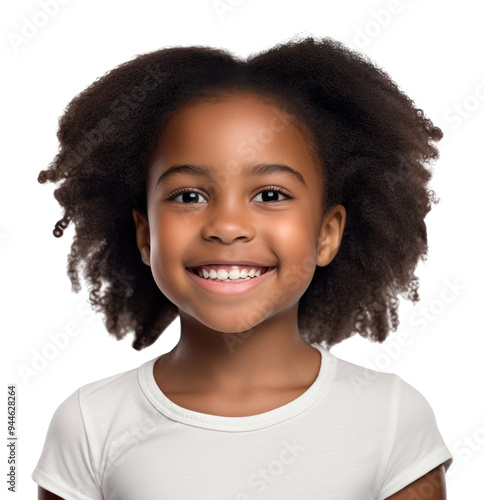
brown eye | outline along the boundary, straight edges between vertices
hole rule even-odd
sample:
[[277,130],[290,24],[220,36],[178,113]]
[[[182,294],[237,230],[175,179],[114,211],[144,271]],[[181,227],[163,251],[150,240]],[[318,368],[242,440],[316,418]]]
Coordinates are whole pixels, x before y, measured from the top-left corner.
[[[258,196],[261,194],[266,193],[270,193],[270,196],[263,196],[263,199],[259,201],[271,202],[274,202],[287,201],[285,200],[278,199],[280,195],[282,195],[289,199],[293,199],[292,198],[287,191],[281,188],[275,187],[269,187],[271,188],[266,188],[258,192],[256,196]],[[258,201],[260,200],[255,200]]]
[[200,192],[192,189],[186,188],[178,190],[169,196],[166,200],[174,200],[182,195],[182,200],[179,201],[184,204],[198,203],[197,198],[202,196]]
[[[208,203],[207,201],[203,202],[197,201],[203,196],[200,191],[190,188],[181,188],[170,195],[165,199],[168,201],[176,201],[183,204]],[[255,200],[270,203],[286,201],[293,198],[287,190],[276,186],[265,188],[257,193],[255,196],[266,194],[262,200]],[[285,196],[287,199],[279,199],[280,195]],[[181,197],[180,201],[175,199]],[[265,193],[271,193],[268,195]]]

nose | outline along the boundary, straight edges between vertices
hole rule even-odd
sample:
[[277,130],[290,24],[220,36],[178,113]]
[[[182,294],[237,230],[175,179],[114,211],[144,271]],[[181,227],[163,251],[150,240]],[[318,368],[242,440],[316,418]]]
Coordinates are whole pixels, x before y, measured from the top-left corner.
[[252,240],[255,234],[255,227],[253,222],[253,218],[249,213],[249,207],[243,207],[232,199],[229,203],[219,203],[215,204],[205,213],[206,217],[202,225],[201,233],[203,238],[207,240],[219,240],[225,244],[229,244],[236,240]]

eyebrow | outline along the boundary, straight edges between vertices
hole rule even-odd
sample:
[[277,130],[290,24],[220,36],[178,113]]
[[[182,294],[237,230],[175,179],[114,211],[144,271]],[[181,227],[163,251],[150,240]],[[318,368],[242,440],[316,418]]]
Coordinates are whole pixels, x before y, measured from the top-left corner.
[[[242,169],[242,174],[246,177],[250,175],[262,175],[276,173],[290,177],[297,180],[304,185],[306,185],[303,177],[300,172],[286,165],[260,163],[251,167],[247,166]],[[177,174],[185,174],[189,175],[210,177],[210,169],[205,165],[196,166],[182,164],[184,165],[174,165],[162,174],[161,174],[156,183],[155,188],[156,188],[163,182],[170,177]]]

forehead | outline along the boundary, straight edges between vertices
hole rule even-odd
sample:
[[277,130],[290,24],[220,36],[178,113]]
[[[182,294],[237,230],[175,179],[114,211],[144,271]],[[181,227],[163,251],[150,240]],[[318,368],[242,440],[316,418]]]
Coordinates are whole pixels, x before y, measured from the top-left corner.
[[261,162],[290,164],[297,170],[306,172],[305,178],[311,169],[316,172],[308,134],[296,119],[295,115],[270,100],[249,94],[238,94],[218,97],[210,100],[198,99],[176,112],[167,123],[162,132],[155,152],[150,161],[151,178],[162,173],[175,163],[198,163],[211,166],[215,171],[230,164],[244,166]]

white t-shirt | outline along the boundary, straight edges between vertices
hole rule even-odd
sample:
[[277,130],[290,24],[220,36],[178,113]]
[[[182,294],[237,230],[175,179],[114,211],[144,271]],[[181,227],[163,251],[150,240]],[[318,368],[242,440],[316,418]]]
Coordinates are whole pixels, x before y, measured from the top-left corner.
[[289,403],[265,413],[243,417],[230,417],[206,414],[186,409],[170,401],[157,386],[153,373],[155,358],[138,367],[80,387],[59,405],[52,418],[40,458],[31,477],[40,486],[68,500],[250,500],[254,499],[355,500],[383,500],[444,462],[446,471],[454,460],[438,429],[433,410],[422,394],[395,374],[372,371],[339,358],[314,342],[322,357],[318,377],[305,393]]

